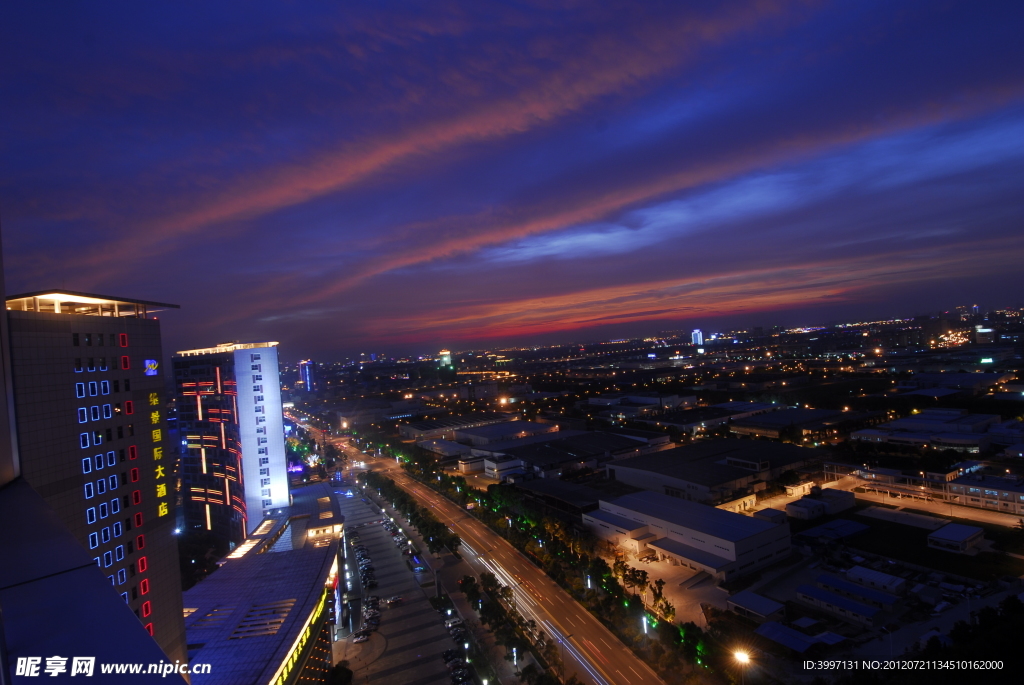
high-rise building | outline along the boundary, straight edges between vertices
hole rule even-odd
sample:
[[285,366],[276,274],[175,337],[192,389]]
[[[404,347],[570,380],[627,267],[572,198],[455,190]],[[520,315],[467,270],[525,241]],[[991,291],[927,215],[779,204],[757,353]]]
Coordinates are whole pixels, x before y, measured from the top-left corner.
[[439,353],[439,357],[438,361],[440,366],[443,368],[449,368],[452,364],[452,359],[451,352],[446,349],[442,349]]
[[177,352],[173,362],[178,394],[178,420],[182,443],[182,490],[187,526],[214,531],[237,543],[258,526],[268,510],[288,506],[289,500],[277,342],[247,343],[225,343],[214,347]]
[[691,335],[692,344],[698,346],[703,345],[703,335],[701,329],[694,329]]
[[175,523],[173,476],[176,449],[167,440],[159,321],[151,313],[177,305],[64,291],[39,291],[6,298],[17,432],[22,476],[59,515],[64,524],[82,544],[111,587],[132,610],[170,659],[186,659]]
[[299,363],[298,369],[299,375],[299,379],[303,384],[304,391],[313,392],[317,390],[317,363],[311,360],[304,360]]

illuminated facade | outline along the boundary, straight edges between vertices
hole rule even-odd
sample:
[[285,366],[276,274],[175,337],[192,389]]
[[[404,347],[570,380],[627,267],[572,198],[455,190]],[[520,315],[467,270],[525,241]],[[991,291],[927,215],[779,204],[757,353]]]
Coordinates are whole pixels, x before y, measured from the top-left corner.
[[439,352],[439,356],[438,361],[440,366],[444,368],[451,367],[452,365],[452,358],[451,353],[448,349],[444,349]]
[[691,338],[692,345],[699,346],[703,345],[703,335],[701,329],[696,329],[692,331]]
[[186,659],[175,526],[173,475],[176,450],[167,441],[160,327],[152,312],[178,306],[71,292],[45,291],[7,297],[11,362],[22,473],[26,481],[47,501],[82,545],[112,587],[171,659]]
[[181,351],[174,358],[175,374],[179,395],[179,422],[183,444],[182,471],[186,519],[189,525],[217,532],[237,543],[254,529],[268,510],[288,506],[289,500],[277,342],[247,344],[229,343],[210,348]]
[[317,390],[317,363],[311,360],[304,360],[299,363],[298,369],[299,373],[299,378],[303,385],[303,388],[308,392],[312,392]]

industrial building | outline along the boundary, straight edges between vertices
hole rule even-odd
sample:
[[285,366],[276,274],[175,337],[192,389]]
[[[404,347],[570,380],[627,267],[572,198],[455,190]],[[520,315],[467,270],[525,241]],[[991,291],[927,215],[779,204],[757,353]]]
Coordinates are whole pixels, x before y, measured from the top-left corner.
[[714,440],[701,442],[609,463],[606,467],[608,477],[641,488],[688,500],[715,504],[764,489],[767,482],[776,478],[785,471],[798,469],[821,461],[822,453],[817,450],[788,444],[737,440]]
[[599,509],[583,514],[583,523],[598,537],[639,555],[653,551],[660,559],[708,573],[717,580],[724,581],[749,574],[784,558],[790,553],[790,531],[787,523],[774,523],[654,492],[642,492],[599,502]]

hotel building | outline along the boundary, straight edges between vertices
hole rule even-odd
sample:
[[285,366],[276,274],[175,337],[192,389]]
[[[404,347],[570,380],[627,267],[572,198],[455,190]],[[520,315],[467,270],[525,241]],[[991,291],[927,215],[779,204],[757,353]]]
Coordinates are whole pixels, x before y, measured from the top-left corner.
[[175,450],[166,436],[163,369],[159,321],[151,314],[177,305],[64,291],[40,291],[6,298],[13,391],[22,476],[56,513],[82,545],[116,594],[127,604],[171,660],[186,658],[175,525],[173,479]]
[[191,529],[206,529],[238,544],[254,530],[269,510],[289,506],[289,500],[277,347],[276,341],[244,344],[228,343],[213,347],[177,352],[173,361],[178,398],[178,422],[182,445],[182,491],[186,525]]

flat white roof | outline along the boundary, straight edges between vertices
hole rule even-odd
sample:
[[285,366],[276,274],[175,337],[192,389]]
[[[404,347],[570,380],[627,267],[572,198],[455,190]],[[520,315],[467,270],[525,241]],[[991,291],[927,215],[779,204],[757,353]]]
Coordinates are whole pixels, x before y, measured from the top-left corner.
[[765,520],[746,516],[698,503],[655,492],[646,491],[641,493],[634,493],[600,503],[602,509],[608,504],[628,509],[642,515],[658,519],[680,527],[705,533],[724,540],[739,541],[771,529],[777,525]]
[[968,539],[979,533],[983,533],[984,529],[979,527],[963,525],[963,524],[950,523],[931,533],[928,537],[931,538],[960,542]]

